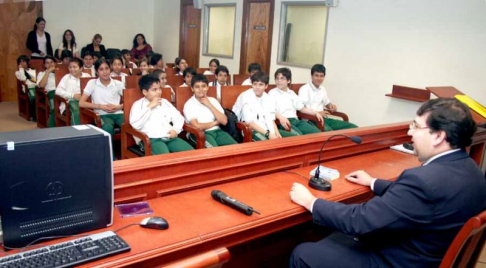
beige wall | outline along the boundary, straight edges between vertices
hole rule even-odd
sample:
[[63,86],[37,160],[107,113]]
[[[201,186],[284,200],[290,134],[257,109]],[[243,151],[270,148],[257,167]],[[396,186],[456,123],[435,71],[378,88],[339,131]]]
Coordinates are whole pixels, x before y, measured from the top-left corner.
[[165,62],[173,63],[175,58],[178,57],[179,51],[179,39],[180,33],[179,29],[180,25],[180,1],[172,0],[155,0],[154,13],[154,36],[155,44],[153,48],[157,52],[162,53]]
[[154,45],[154,0],[105,0],[101,1],[97,0],[48,0],[43,2],[44,16],[47,22],[46,29],[51,35],[53,49],[57,49],[62,40],[62,34],[66,29],[70,29],[74,32],[79,49],[90,43],[94,34],[98,33],[102,35],[103,39],[102,43],[108,48],[132,49],[133,37],[138,33],[143,33],[148,43]]

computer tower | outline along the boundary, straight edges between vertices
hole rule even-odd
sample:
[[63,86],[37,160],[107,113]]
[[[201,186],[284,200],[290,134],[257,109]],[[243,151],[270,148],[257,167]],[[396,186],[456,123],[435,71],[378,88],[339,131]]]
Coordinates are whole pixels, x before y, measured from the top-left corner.
[[51,236],[76,234],[112,225],[113,213],[113,174],[111,150],[111,138],[108,133],[93,126],[82,125],[70,127],[61,127],[18,132],[0,133],[0,207],[1,227],[3,234],[4,245],[8,247],[22,247],[39,238]]

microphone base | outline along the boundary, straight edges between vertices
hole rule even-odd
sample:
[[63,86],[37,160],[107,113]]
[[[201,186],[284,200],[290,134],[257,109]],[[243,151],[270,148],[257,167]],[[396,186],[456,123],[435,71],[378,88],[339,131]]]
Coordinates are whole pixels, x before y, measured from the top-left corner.
[[332,186],[331,183],[323,179],[316,179],[315,177],[311,177],[308,184],[311,188],[321,191],[331,191]]

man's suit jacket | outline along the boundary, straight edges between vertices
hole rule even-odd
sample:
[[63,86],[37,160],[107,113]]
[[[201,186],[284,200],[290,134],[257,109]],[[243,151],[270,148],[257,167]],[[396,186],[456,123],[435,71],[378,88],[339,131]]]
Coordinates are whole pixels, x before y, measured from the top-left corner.
[[315,202],[313,208],[313,220],[318,224],[332,227],[341,232],[360,237],[360,241],[372,252],[371,257],[381,266],[406,267],[431,267],[438,266],[455,236],[466,221],[486,209],[486,180],[474,161],[469,157],[465,151],[461,150],[438,158],[424,166],[406,170],[393,182],[382,180],[376,180],[374,186],[374,192],[376,196],[366,203],[349,205],[327,201],[320,199]]

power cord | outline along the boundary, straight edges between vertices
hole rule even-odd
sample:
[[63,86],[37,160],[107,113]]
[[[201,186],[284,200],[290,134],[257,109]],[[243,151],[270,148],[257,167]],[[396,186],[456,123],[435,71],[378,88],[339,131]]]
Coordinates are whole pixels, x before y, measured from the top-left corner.
[[282,171],[280,172],[291,174],[293,174],[301,177],[308,181],[309,181],[309,178],[302,175],[298,173],[291,171]]

